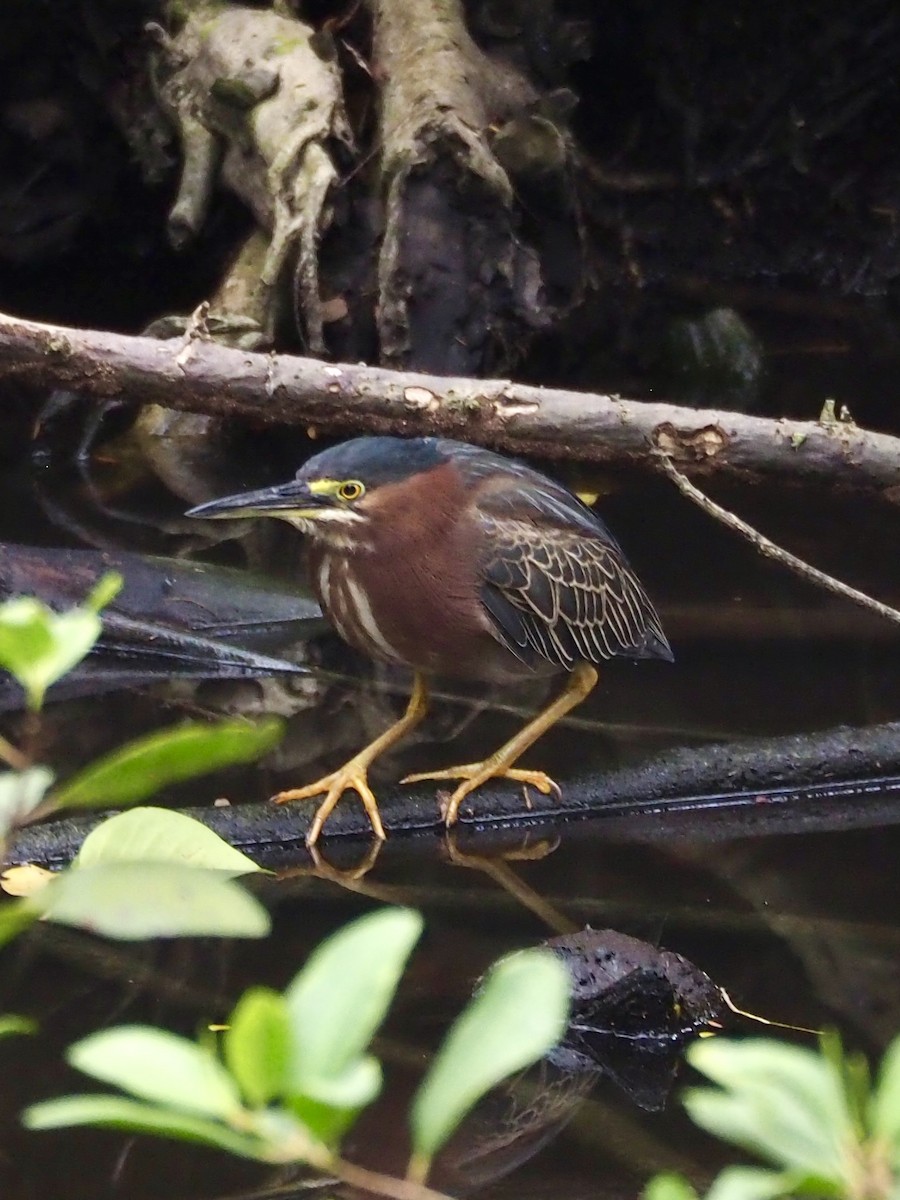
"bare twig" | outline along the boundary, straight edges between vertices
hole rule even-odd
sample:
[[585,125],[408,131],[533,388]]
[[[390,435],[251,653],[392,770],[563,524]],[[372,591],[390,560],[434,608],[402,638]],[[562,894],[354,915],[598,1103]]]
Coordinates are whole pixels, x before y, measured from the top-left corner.
[[179,364],[180,343],[95,331],[67,329],[0,315],[0,378],[16,378],[40,388],[69,387],[89,395],[265,423],[293,425],[317,431],[446,435],[520,454],[649,470],[655,467],[653,447],[663,451],[678,469],[693,477],[716,475],[746,479],[777,478],[791,482],[826,481],[830,486],[876,494],[893,501],[900,500],[900,439],[859,429],[854,423],[775,420],[716,410],[703,410],[489,380],[434,376],[295,357],[262,355],[209,342],[194,342],[189,361]]
[[708,514],[738,533],[758,549],[760,553],[778,562],[799,576],[834,594],[844,598],[893,622],[900,623],[900,612],[814,567],[779,546],[760,533],[755,528],[709,498],[680,471],[674,465],[666,454],[660,454],[659,459],[662,468],[683,494],[689,498]]

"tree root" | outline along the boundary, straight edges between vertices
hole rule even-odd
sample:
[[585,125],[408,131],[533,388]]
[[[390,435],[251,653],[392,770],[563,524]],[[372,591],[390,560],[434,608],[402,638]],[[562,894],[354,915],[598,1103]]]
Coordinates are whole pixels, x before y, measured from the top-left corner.
[[351,138],[343,107],[341,80],[335,61],[324,52],[312,28],[291,17],[265,10],[200,3],[193,8],[181,31],[171,38],[155,26],[159,52],[157,90],[160,101],[177,129],[182,143],[183,167],[179,192],[169,218],[170,238],[178,246],[194,236],[202,224],[218,177],[247,204],[271,239],[259,279],[268,293],[266,328],[271,335],[275,317],[274,290],[287,264],[296,263],[301,318],[311,351],[324,354],[323,315],[318,286],[318,243],[331,220],[329,196],[338,175],[330,154],[336,144],[350,145]]
[[543,293],[539,255],[518,237],[513,182],[491,147],[491,134],[508,127],[538,102],[538,92],[521,71],[479,50],[468,32],[460,0],[421,0],[411,21],[407,0],[373,0],[375,76],[381,80],[382,189],[386,198],[385,229],[378,267],[381,361],[439,372],[489,373],[508,364],[520,355],[522,338],[548,322],[551,313]]

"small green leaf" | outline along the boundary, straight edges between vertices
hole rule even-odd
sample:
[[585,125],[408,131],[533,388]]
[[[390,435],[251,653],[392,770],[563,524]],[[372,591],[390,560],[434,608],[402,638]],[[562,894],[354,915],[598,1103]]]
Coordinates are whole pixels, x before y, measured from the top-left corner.
[[245,1158],[268,1160],[267,1147],[260,1139],[234,1131],[219,1123],[180,1112],[159,1108],[123,1097],[92,1095],[74,1095],[33,1105],[23,1112],[22,1122],[29,1130],[45,1130],[79,1126],[105,1127],[165,1137],[208,1145]]
[[717,1038],[695,1043],[687,1053],[689,1063],[720,1085],[723,1090],[691,1089],[684,1097],[685,1106],[694,1121],[719,1137],[765,1157],[779,1168],[832,1180],[840,1180],[844,1163],[844,1147],[853,1141],[853,1128],[839,1075],[832,1065],[812,1050],[764,1039],[741,1042]]
[[270,931],[269,913],[251,894],[219,872],[172,864],[127,862],[80,868],[65,872],[27,902],[48,920],[79,927],[107,937],[125,940],[185,936],[262,937]]
[[154,794],[163,787],[232,765],[255,761],[275,746],[283,734],[283,721],[270,719],[256,724],[234,720],[224,721],[217,724],[188,723],[135,740],[91,764],[55,792],[52,798],[56,808],[71,808],[134,804]]
[[82,606],[97,614],[112,601],[120,592],[124,583],[122,575],[114,571],[106,573],[100,578],[86,597]]
[[24,822],[31,813],[37,808],[54,779],[53,772],[42,766],[37,766],[21,771],[7,771],[0,774],[0,837]]
[[871,1107],[871,1121],[873,1134],[895,1144],[900,1142],[900,1037],[895,1037],[882,1058],[877,1085]]
[[[330,1147],[337,1146],[344,1135],[354,1123],[362,1106],[337,1107],[325,1101],[321,1101],[308,1096],[291,1096],[287,1102],[290,1111],[319,1142]],[[380,1089],[381,1081],[380,1068],[374,1060],[363,1060],[374,1063],[377,1073],[377,1083],[371,1096],[372,1100]]]
[[283,1095],[289,1056],[289,1029],[287,1009],[283,996],[267,988],[255,987],[245,992],[232,1013],[224,1039],[224,1060],[250,1106],[259,1109]]
[[750,1096],[746,1090],[739,1095],[717,1092],[711,1089],[688,1089],[682,1097],[685,1108],[694,1122],[717,1137],[752,1152],[782,1168],[806,1175],[816,1174],[830,1181],[839,1181],[841,1168],[827,1132],[815,1129],[810,1115],[789,1096],[777,1095],[777,1087],[763,1095]]
[[698,1200],[697,1193],[693,1186],[681,1175],[666,1172],[658,1174],[648,1181],[642,1192],[642,1200]]
[[0,902],[0,948],[16,937],[39,918],[39,911],[34,908],[29,900],[17,899],[12,901]]
[[314,1094],[316,1101],[335,1109],[359,1109],[370,1103],[379,1093],[382,1082],[381,1064],[372,1056],[365,1055],[356,1059],[337,1075],[320,1077],[313,1081]]
[[706,1196],[706,1200],[770,1200],[807,1193],[818,1196],[843,1196],[842,1188],[822,1187],[822,1181],[791,1172],[777,1172],[755,1167],[733,1166],[724,1169],[714,1181]]
[[141,807],[110,817],[87,835],[73,864],[81,869],[116,862],[166,862],[219,871],[235,876],[261,870],[253,861],[199,821],[180,812],[156,807]]
[[66,1056],[70,1065],[88,1075],[126,1091],[140,1099],[197,1115],[227,1121],[241,1111],[241,1104],[236,1084],[224,1066],[206,1049],[193,1042],[160,1029],[135,1025],[117,1027],[94,1034],[71,1046]]
[[0,1038],[15,1035],[28,1035],[37,1032],[37,1025],[35,1021],[15,1014],[0,1015]]
[[41,708],[47,688],[70,670],[88,654],[102,631],[100,619],[96,612],[76,607],[67,612],[57,613],[38,600],[28,597],[12,598],[0,605],[0,666],[10,672],[24,688],[29,708],[34,712]]
[[548,950],[521,951],[499,962],[488,974],[481,990],[469,1004],[449,1032],[414,1099],[411,1114],[414,1154],[412,1166],[414,1177],[423,1178],[432,1157],[454,1131],[466,1113],[489,1090],[510,1075],[538,1060],[558,1042],[565,1029],[570,993],[570,976],[561,962]]
[[868,1136],[870,1107],[872,1098],[872,1079],[868,1061],[864,1054],[845,1051],[839,1033],[834,1030],[826,1030],[819,1034],[819,1047],[821,1057],[833,1073],[840,1089],[851,1125],[852,1135],[858,1140],[863,1140]]
[[[422,930],[422,917],[411,910],[395,908],[370,913],[346,926],[317,947],[285,993],[291,1029],[292,1051],[289,1073],[289,1092],[324,1099],[319,1090],[334,1093],[334,1083],[357,1063],[385,1016],[410,953]],[[350,1087],[348,1096],[355,1107],[362,1092]],[[365,1081],[366,1067],[357,1078]]]

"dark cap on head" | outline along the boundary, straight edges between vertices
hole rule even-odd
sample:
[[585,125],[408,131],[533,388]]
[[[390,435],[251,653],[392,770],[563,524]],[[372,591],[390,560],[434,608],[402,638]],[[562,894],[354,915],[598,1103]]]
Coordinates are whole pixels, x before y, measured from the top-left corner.
[[448,460],[442,451],[440,439],[430,437],[407,439],[385,436],[372,436],[353,439],[318,453],[306,462],[297,473],[297,479],[310,481],[319,478],[348,479],[360,478],[370,487],[399,481],[433,468]]

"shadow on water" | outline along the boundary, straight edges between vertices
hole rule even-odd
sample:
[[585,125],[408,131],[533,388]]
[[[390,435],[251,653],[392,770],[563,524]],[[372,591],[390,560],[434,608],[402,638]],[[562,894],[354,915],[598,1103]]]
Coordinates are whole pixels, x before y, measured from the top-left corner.
[[[198,1149],[106,1132],[24,1134],[17,1115],[28,1102],[84,1086],[62,1063],[62,1050],[81,1035],[111,1024],[150,1021],[190,1035],[225,1016],[242,988],[254,983],[283,987],[319,939],[353,916],[383,902],[411,904],[423,910],[428,926],[378,1049],[386,1065],[390,1086],[353,1133],[347,1152],[372,1165],[396,1171],[405,1160],[404,1112],[422,1064],[488,964],[511,949],[584,928],[611,929],[682,954],[727,991],[741,1007],[796,1026],[840,1026],[851,1043],[876,1053],[900,1027],[900,803],[884,802],[875,828],[779,832],[777,824],[752,837],[746,825],[720,826],[714,840],[687,826],[660,840],[642,836],[652,814],[613,829],[601,821],[558,829],[462,835],[456,849],[436,837],[391,839],[369,872],[351,880],[338,869],[365,858],[365,840],[323,848],[333,864],[316,869],[299,849],[283,880],[262,885],[275,917],[274,935],[260,943],[185,942],[138,945],[105,943],[63,928],[38,927],[0,953],[0,1011],[25,1012],[41,1021],[41,1036],[0,1045],[0,1177],[3,1200],[173,1197],[179,1200],[307,1194],[289,1174]],[[779,573],[662,488],[633,491],[626,485],[602,505],[659,605],[678,658],[675,665],[619,663],[609,667],[595,696],[543,740],[533,758],[560,780],[635,763],[673,747],[900,720],[900,640],[892,629]],[[659,1108],[675,1074],[671,1059],[619,1061],[615,1043],[601,1066],[573,1070],[573,1060],[545,1063],[518,1097],[493,1096],[463,1130],[443,1163],[444,1180],[461,1194],[541,1198],[633,1195],[654,1169],[683,1169],[701,1182],[717,1168],[721,1150],[690,1126],[677,1104]],[[226,681],[61,703],[49,711],[39,753],[62,773],[124,736],[188,713],[254,709],[290,712],[288,736],[276,759],[257,771],[193,784],[165,798],[181,804],[208,804],[220,794],[253,801],[315,775],[383,727],[404,705],[406,680],[359,662],[328,638],[309,648],[316,675],[300,685]],[[809,501],[783,495],[762,506],[750,496],[725,498],[800,552],[890,602],[897,517],[824,496]],[[382,780],[490,751],[543,699],[527,690],[488,696],[455,688],[406,746],[380,765]],[[21,524],[0,529],[3,540],[40,527],[40,518],[23,510]],[[15,736],[15,716],[3,728]]]

